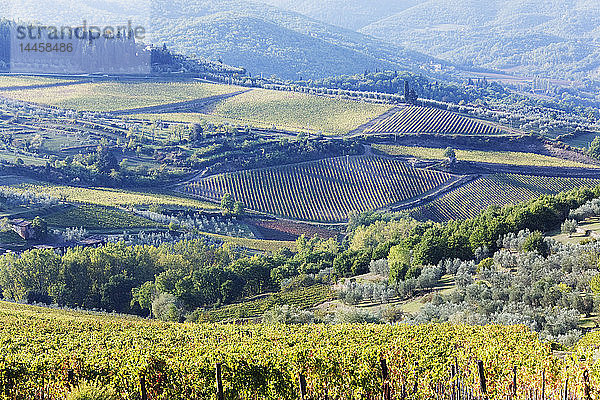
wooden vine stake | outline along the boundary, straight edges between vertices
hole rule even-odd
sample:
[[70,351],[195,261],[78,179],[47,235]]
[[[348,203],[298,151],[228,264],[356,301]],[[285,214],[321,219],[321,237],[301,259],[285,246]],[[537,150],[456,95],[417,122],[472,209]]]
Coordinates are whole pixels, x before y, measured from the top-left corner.
[[146,376],[142,375],[140,377],[140,390],[141,400],[148,400],[145,377]]
[[589,372],[586,368],[583,373],[584,387],[583,389],[584,393],[584,399],[582,400],[592,400],[591,393],[589,376]]
[[480,384],[481,391],[484,398],[487,398],[487,387],[485,373],[483,362],[483,361],[479,360],[477,361]]
[[222,364],[220,363],[216,363],[215,369],[216,377],[216,378],[217,400],[224,400],[224,395],[222,379]]
[[517,397],[517,368],[515,365],[513,368],[512,391],[512,397],[515,398]]
[[307,396],[307,387],[306,378],[304,374],[300,372],[299,377],[300,399],[303,400],[305,400]]
[[546,400],[545,395],[545,389],[546,379],[545,368],[542,373],[542,385],[541,400]]
[[391,400],[391,388],[389,382],[389,372],[386,360],[385,358],[381,357],[380,361],[382,377],[383,381],[382,387],[383,399],[386,400]]
[[67,372],[68,383],[70,388],[72,389],[76,386],[76,382],[74,376],[74,371],[71,369],[70,368]]

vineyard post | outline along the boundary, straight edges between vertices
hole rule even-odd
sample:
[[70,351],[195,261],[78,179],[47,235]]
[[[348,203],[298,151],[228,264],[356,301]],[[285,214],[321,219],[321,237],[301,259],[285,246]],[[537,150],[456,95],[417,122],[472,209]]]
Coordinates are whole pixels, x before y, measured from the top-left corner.
[[513,382],[513,387],[512,394],[513,398],[516,398],[517,396],[517,367],[515,366],[513,366],[513,379],[512,384]]
[[564,391],[564,400],[568,400],[568,378],[567,376],[565,380]]
[[413,395],[415,395],[417,393],[418,387],[419,376],[418,367],[418,362],[415,362],[415,378],[413,391]]
[[300,395],[300,399],[303,400],[306,398],[307,390],[307,385],[305,376],[303,373],[299,373],[299,383]]
[[455,379],[456,375],[454,365],[450,365],[450,398],[451,400],[455,400],[456,396],[455,397],[455,392],[456,384]]
[[455,365],[456,383],[456,391],[458,396],[460,397],[460,393],[461,385],[459,370],[458,360],[456,356],[455,359]]
[[389,372],[386,360],[383,356],[380,360],[383,383],[382,387],[383,397],[384,400],[391,400],[391,391],[389,383]]
[[220,363],[216,363],[215,369],[216,377],[217,398],[217,400],[224,400],[224,394],[222,380],[222,364]]
[[479,360],[477,362],[479,375],[480,385],[482,393],[485,399],[486,397],[487,399],[487,388],[486,383],[485,372],[484,368],[483,361]]
[[589,376],[589,372],[586,368],[583,373],[584,387],[584,400],[591,400],[591,394]]
[[68,383],[70,388],[74,388],[76,383],[75,380],[74,375],[74,371],[71,369],[70,368],[67,372]]
[[545,368],[542,373],[542,385],[541,400],[545,400],[545,384],[546,379]]
[[140,377],[140,388],[141,400],[148,400],[147,392],[146,387],[145,377],[146,376],[142,375]]

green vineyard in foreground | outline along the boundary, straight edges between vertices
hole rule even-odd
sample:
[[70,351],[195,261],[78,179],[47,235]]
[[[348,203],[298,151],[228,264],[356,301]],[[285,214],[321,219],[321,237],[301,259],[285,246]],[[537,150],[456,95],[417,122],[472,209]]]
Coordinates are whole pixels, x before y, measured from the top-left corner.
[[553,194],[583,186],[594,187],[600,184],[600,179],[533,176],[510,174],[496,174],[478,179],[448,193],[423,206],[418,207],[411,211],[412,216],[419,220],[426,220],[430,219],[438,222],[475,217],[480,212],[493,205],[501,206],[518,203],[533,199],[545,194]]
[[250,209],[257,211],[301,220],[327,222],[338,222],[346,220],[351,211],[364,211],[378,209],[419,196],[451,180],[454,176],[442,172],[412,168],[400,161],[374,157],[355,157],[351,158],[337,158],[287,166],[223,174],[199,180],[188,184],[183,188],[185,192],[215,201],[219,201],[225,193],[230,193],[234,199],[242,202]]
[[503,133],[498,127],[475,119],[464,117],[458,114],[440,109],[416,106],[409,106],[403,108],[384,119],[366,128],[364,132],[368,134],[389,133],[407,133],[450,134],[473,135],[498,135]]
[[536,335],[524,327],[449,325],[313,325],[293,326],[181,324],[80,314],[5,303],[0,303],[0,399],[22,400],[38,398],[65,399],[70,382],[95,381],[117,393],[117,400],[140,400],[142,379],[149,399],[158,400],[215,399],[215,363],[221,363],[225,399],[290,400],[299,398],[299,374],[305,376],[307,393],[312,398],[328,398],[334,400],[379,399],[382,386],[381,358],[386,360],[392,393],[400,394],[404,388],[412,399],[431,399],[437,384],[450,382],[450,365],[457,365],[461,385],[478,394],[480,389],[476,362],[481,359],[486,374],[487,390],[491,399],[502,399],[510,390],[514,367],[517,373],[519,399],[531,388],[541,389],[541,371],[545,371],[545,387],[547,398],[557,398],[565,379],[569,380],[570,393],[582,395],[582,370],[590,369],[592,387],[598,387],[598,367],[589,355],[597,343],[597,335],[586,338],[576,354],[576,362],[553,357],[550,345],[540,342]]

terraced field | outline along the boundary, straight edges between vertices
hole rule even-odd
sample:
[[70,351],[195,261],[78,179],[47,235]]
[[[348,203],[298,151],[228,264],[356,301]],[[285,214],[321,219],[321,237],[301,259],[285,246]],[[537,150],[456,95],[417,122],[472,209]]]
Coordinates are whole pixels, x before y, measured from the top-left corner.
[[464,117],[458,114],[440,109],[416,106],[408,106],[379,121],[365,129],[363,133],[372,134],[395,133],[415,134],[419,133],[440,134],[481,135],[498,135],[503,133],[498,127],[475,119]]
[[412,216],[419,220],[431,220],[440,222],[457,219],[471,218],[492,205],[502,206],[527,201],[545,194],[554,194],[577,187],[586,186],[593,187],[600,184],[600,179],[547,177],[510,174],[496,174],[478,179],[448,193],[423,206],[417,207],[411,211]]
[[[480,162],[517,165],[529,166],[562,167],[599,168],[599,166],[591,164],[586,164],[545,155],[530,153],[502,151],[491,151],[459,150],[455,150],[457,159],[463,161]],[[436,148],[387,145],[373,145],[373,148],[383,152],[389,155],[398,156],[398,155],[411,156],[423,159],[442,160],[446,158],[444,155],[445,149]]]
[[243,202],[249,209],[270,214],[307,221],[328,222],[344,222],[351,211],[364,211],[377,209],[417,197],[453,179],[452,175],[436,171],[412,168],[400,161],[374,157],[357,157],[355,158],[337,158],[287,166],[223,174],[210,177],[186,184],[181,189],[187,193],[218,202],[225,193],[230,193],[234,199]]
[[77,85],[4,92],[0,91],[0,95],[25,101],[79,110],[103,112],[153,106],[186,101],[237,92],[241,88],[233,86],[203,83],[126,83],[105,82],[101,83],[89,83]]
[[256,89],[234,97],[226,99],[218,103],[207,113],[211,116],[223,118],[241,124],[264,126],[270,127],[275,126],[280,129],[299,131],[321,132],[325,134],[345,134],[383,114],[392,107],[388,105],[381,105],[341,99],[290,92]]

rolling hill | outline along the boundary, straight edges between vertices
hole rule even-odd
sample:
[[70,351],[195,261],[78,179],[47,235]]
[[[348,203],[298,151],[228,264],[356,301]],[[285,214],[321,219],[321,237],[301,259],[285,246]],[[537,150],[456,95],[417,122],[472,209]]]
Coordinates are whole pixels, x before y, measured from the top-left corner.
[[356,158],[335,158],[306,163],[217,175],[191,182],[182,187],[183,192],[218,202],[227,192],[237,201],[242,201],[249,209],[274,215],[307,221],[328,222],[344,222],[351,211],[361,212],[378,209],[418,197],[455,179],[455,176],[442,172],[408,167],[404,162],[375,157],[358,157]]
[[352,30],[357,30],[381,19],[409,8],[422,2],[424,0],[382,0],[375,2],[368,2],[356,0],[263,0],[263,2],[277,7],[299,13],[320,21]]
[[600,64],[600,51],[596,45],[600,37],[600,31],[597,27],[600,20],[600,7],[597,2],[585,1],[494,0],[483,2],[475,0],[456,2],[448,0],[430,0],[373,23],[359,30],[364,33],[392,41],[396,44],[465,66],[484,67],[507,70],[514,72],[550,75],[556,77],[580,77],[598,76]]
[[138,8],[131,6],[113,8],[113,2],[105,0],[83,5],[71,0],[59,0],[59,6],[47,9],[39,7],[33,0],[24,0],[18,7],[19,12],[7,13],[15,20],[36,20],[48,23],[79,23],[89,15],[89,20],[101,25],[108,21],[129,19],[147,24],[147,41],[157,44],[166,43],[168,47],[183,54],[222,60],[229,65],[244,66],[253,74],[274,74],[286,78],[312,78],[349,73],[362,72],[366,69],[420,70],[431,62],[432,58],[388,43],[351,30],[333,26],[296,13],[260,3],[234,0],[153,1],[150,9],[141,1]]

